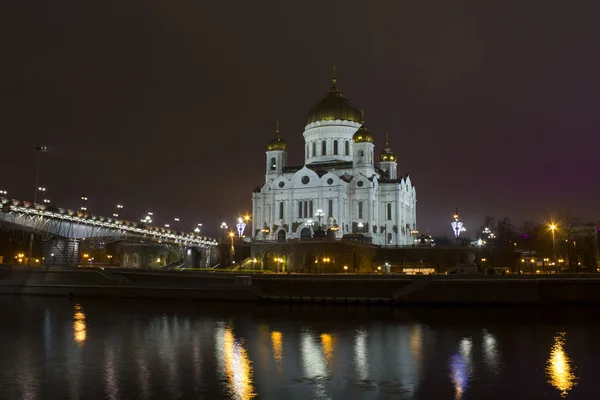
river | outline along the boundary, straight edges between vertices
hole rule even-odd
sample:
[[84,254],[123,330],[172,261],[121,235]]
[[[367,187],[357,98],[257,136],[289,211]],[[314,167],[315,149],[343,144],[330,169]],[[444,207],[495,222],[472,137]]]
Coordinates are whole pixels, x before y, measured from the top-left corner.
[[403,310],[391,307],[239,304],[228,303],[54,298],[50,297],[0,296],[0,399],[426,399],[592,399],[600,397],[600,380],[595,372],[600,356],[600,318],[595,309],[419,309]]

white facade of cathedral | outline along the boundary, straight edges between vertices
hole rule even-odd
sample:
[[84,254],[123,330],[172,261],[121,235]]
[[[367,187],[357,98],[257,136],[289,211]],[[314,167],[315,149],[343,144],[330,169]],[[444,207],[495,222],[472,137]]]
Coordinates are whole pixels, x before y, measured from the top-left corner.
[[311,110],[303,135],[305,140],[305,163],[300,166],[287,166],[286,146],[277,129],[275,135],[267,145],[266,160],[266,179],[264,184],[255,190],[252,197],[254,237],[260,240],[285,240],[311,237],[320,225],[329,237],[341,238],[348,234],[360,234],[372,238],[373,244],[408,245],[413,243],[412,231],[416,230],[416,191],[408,176],[397,177],[397,159],[387,142],[376,167],[373,137],[365,127],[362,115],[353,104],[344,97],[338,89],[334,78],[332,87],[324,99]]

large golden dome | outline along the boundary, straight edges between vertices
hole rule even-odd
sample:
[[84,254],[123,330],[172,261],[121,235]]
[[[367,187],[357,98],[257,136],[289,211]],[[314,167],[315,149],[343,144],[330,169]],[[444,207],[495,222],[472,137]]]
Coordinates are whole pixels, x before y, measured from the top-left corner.
[[342,94],[336,85],[336,79],[334,76],[333,81],[333,85],[327,94],[309,113],[307,123],[308,124],[318,121],[327,121],[340,120],[351,121],[360,123],[362,121],[361,116],[361,112],[346,98]]
[[267,143],[267,151],[281,150],[284,151],[286,150],[286,144],[279,134],[279,121],[277,121],[276,124],[276,129],[275,134],[271,140]]

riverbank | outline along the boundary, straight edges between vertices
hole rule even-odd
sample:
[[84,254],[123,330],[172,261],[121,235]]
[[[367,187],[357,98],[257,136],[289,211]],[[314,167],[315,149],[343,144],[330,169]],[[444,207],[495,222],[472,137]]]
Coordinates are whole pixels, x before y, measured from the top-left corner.
[[4,267],[0,275],[0,294],[42,295],[84,297],[140,298],[227,301],[366,304],[429,305],[466,305],[475,306],[498,305],[531,306],[549,305],[600,304],[600,277],[576,275],[538,276],[472,276],[456,277],[441,275],[431,276],[375,275],[256,275],[220,273],[113,269],[109,270],[92,269],[80,270],[42,270]]

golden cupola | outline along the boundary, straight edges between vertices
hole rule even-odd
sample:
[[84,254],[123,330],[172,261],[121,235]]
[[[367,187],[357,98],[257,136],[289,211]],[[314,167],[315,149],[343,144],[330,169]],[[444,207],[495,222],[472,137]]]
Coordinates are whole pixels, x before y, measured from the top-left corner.
[[329,121],[340,120],[356,122],[360,123],[361,119],[361,113],[340,91],[337,87],[336,70],[334,66],[334,75],[332,80],[333,84],[326,96],[310,111],[308,116],[307,125],[319,121]]
[[285,151],[286,149],[286,143],[281,137],[279,133],[279,122],[277,119],[276,124],[276,129],[275,134],[271,140],[267,143],[267,151],[273,151],[278,150]]
[[353,142],[356,143],[372,143],[374,142],[374,138],[373,136],[365,126],[364,121],[364,111],[361,111],[361,121],[362,125],[361,126],[354,134],[352,138]]
[[388,138],[388,134],[386,131],[386,140],[385,147],[381,153],[380,156],[380,162],[396,162],[397,158],[395,154],[391,149],[389,146]]

